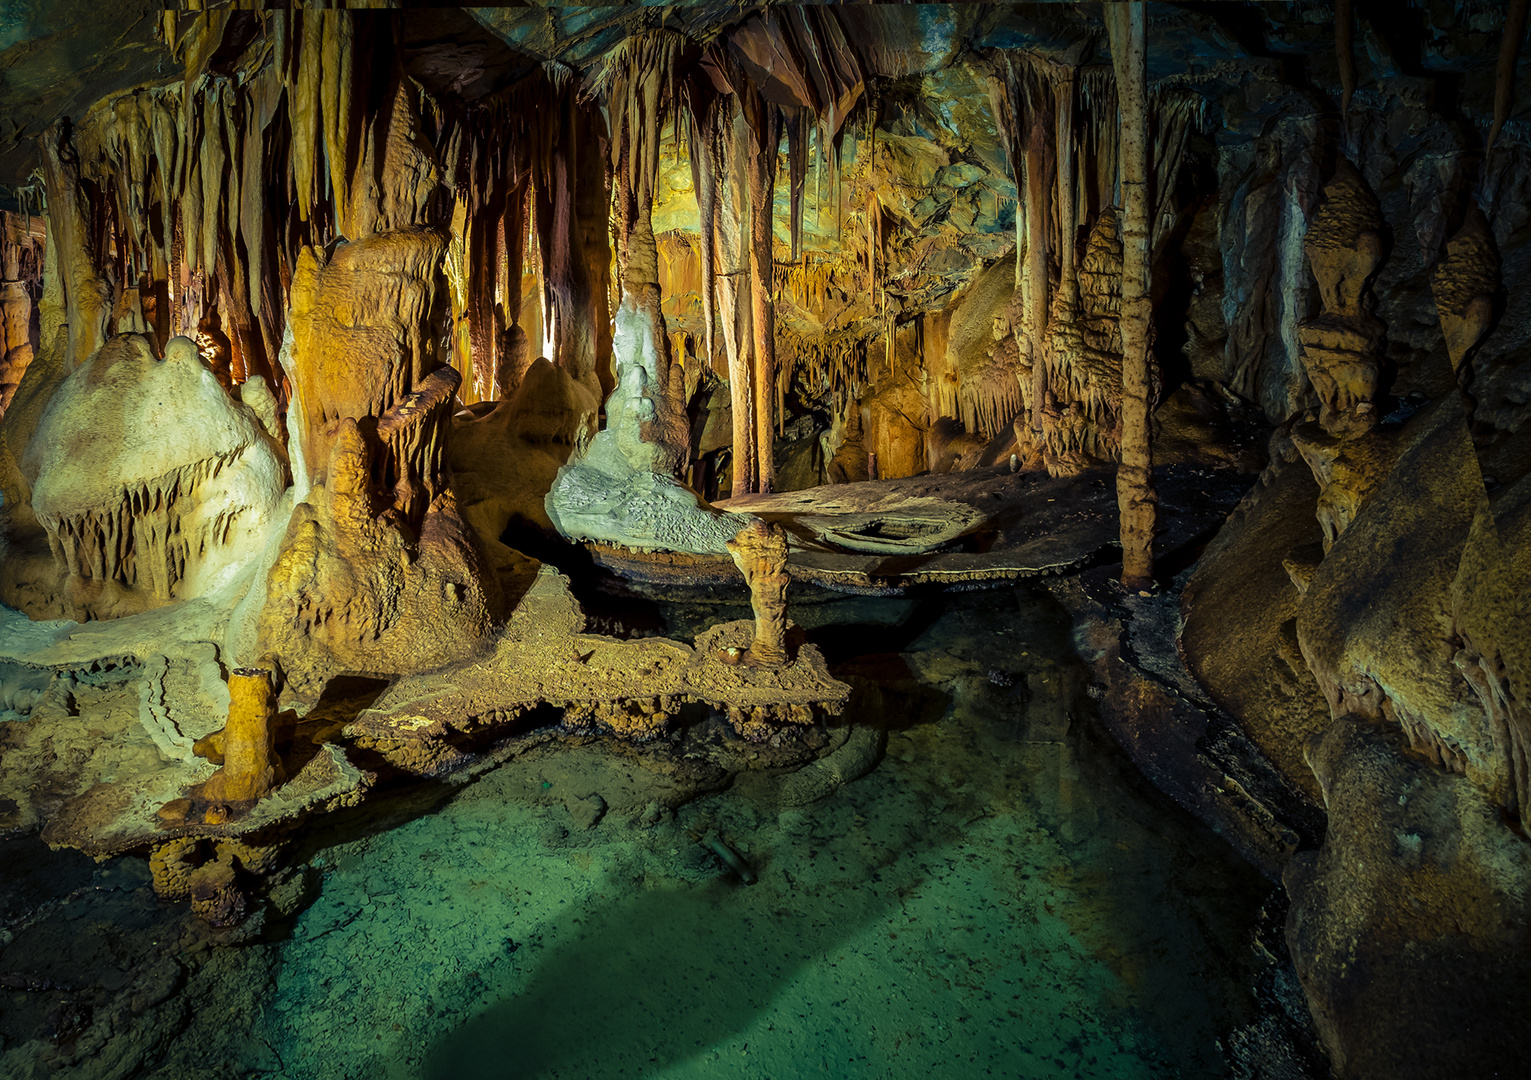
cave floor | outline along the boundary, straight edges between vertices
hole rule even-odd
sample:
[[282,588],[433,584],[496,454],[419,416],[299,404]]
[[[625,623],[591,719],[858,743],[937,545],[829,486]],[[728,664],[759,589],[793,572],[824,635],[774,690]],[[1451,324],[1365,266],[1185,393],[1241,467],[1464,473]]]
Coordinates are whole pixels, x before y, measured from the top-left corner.
[[[843,598],[793,611],[855,693],[844,721],[878,730],[887,751],[872,772],[807,805],[783,806],[781,772],[744,771],[725,789],[666,810],[645,772],[594,739],[548,742],[447,795],[378,809],[369,823],[315,835],[303,853],[314,892],[296,916],[239,947],[209,947],[217,935],[192,927],[183,908],[154,901],[141,860],[119,859],[94,869],[77,856],[10,887],[0,962],[0,1076],[67,1064],[75,1076],[434,1077],[1118,1077],[1242,1075],[1237,1060],[1273,1021],[1251,987],[1286,968],[1255,941],[1273,887],[1218,839],[1147,785],[1098,725],[1069,636],[1068,617],[1042,592],[1026,587],[924,599]],[[666,632],[684,639],[737,608],[665,607]],[[719,837],[759,876],[747,887],[704,841]]]

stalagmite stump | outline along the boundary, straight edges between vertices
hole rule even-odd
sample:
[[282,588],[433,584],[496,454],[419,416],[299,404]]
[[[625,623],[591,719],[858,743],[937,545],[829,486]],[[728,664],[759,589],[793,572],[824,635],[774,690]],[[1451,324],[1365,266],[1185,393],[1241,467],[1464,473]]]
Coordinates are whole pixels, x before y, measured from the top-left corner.
[[764,666],[778,666],[788,661],[786,642],[786,590],[791,578],[786,569],[787,543],[785,531],[779,526],[756,520],[739,532],[727,545],[729,552],[749,586],[756,623],[755,637],[745,656],[746,663]]
[[270,669],[250,668],[232,671],[228,682],[231,700],[228,723],[223,732],[223,766],[201,786],[200,795],[213,802],[252,803],[271,791],[282,778],[281,765],[274,752],[276,699]]

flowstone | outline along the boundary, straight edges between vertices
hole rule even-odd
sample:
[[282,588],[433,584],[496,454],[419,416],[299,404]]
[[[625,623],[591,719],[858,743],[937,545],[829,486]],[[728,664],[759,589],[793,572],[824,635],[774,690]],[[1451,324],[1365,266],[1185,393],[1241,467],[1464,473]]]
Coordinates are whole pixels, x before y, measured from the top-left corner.
[[[287,472],[282,452],[254,411],[231,398],[201,361],[194,344],[184,337],[169,340],[162,361],[154,356],[147,338],[130,333],[113,339],[58,386],[20,460],[31,489],[31,508],[45,533],[62,581],[63,613],[86,618],[108,618],[214,593],[242,574],[250,550],[259,550],[276,521]],[[60,613],[29,608],[27,613],[44,617]]]

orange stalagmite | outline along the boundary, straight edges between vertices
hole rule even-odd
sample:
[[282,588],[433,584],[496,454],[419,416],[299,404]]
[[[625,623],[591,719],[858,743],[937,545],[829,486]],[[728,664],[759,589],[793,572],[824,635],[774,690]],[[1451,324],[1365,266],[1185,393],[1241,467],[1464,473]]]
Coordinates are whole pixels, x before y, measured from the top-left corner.
[[755,636],[745,658],[748,663],[761,666],[779,666],[789,661],[786,645],[786,590],[791,578],[786,568],[787,540],[783,528],[755,519],[726,544],[729,552],[750,588],[752,606],[756,620]]
[[211,802],[253,803],[271,791],[283,779],[281,764],[274,751],[276,698],[272,683],[272,672],[265,668],[245,668],[232,671],[228,681],[230,700],[228,721],[223,733],[223,766],[201,786],[200,794]]

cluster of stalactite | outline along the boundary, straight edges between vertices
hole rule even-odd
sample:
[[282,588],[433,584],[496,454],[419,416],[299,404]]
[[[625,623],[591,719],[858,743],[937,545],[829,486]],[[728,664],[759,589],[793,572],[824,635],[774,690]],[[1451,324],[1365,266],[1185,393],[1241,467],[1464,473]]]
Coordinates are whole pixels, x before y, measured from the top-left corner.
[[[807,164],[811,152],[831,181],[838,215],[839,154],[845,120],[865,89],[865,80],[833,8],[773,8],[744,21],[705,48],[687,70],[682,89],[699,218],[702,293],[706,356],[717,357],[716,330],[721,330],[732,399],[734,425],[733,492],[770,491],[774,482],[773,439],[781,410],[775,308],[778,292],[772,216],[779,144],[784,133],[787,142],[791,263],[801,260]],[[807,354],[805,370],[825,367],[813,357],[838,355],[838,349]]]
[[[811,338],[800,335],[789,326],[782,324],[777,329],[777,350],[781,361],[780,388],[791,386],[806,401],[828,403],[831,412],[838,413],[870,379],[867,340],[851,331],[830,332]],[[778,400],[778,418],[782,402]]]
[[38,328],[36,304],[41,295],[44,257],[45,230],[44,219],[39,214],[0,212],[0,416],[2,416],[35,352]]
[[[1121,451],[1122,341],[1118,326],[1122,286],[1122,147],[1119,82],[1112,72],[1097,69],[1085,71],[1007,50],[991,57],[990,100],[998,129],[1011,158],[1018,191],[1016,270],[1019,310],[1015,372],[1028,433],[1054,475],[1118,461]],[[1203,98],[1168,86],[1153,93],[1147,102],[1148,240],[1152,253],[1174,225],[1174,190],[1190,133],[1205,121]],[[1078,254],[1081,231],[1088,237],[1082,265]]]
[[56,313],[43,315],[43,342],[63,330],[72,367],[117,331],[144,331],[160,346],[179,333],[195,339],[213,370],[229,385],[260,374],[282,389],[280,354],[292,275],[300,252],[408,226],[429,226],[450,232],[446,266],[453,320],[451,360],[463,375],[466,400],[505,397],[535,354],[521,325],[525,253],[534,251],[551,357],[595,389],[609,344],[606,279],[609,269],[604,164],[596,147],[605,133],[597,107],[581,100],[571,71],[551,63],[501,92],[450,107],[434,99],[402,70],[394,20],[385,12],[271,10],[260,14],[230,11],[165,16],[165,35],[187,66],[184,80],[107,98],[74,124],[56,127],[42,139],[50,234],[56,237]]
[[[898,263],[904,221],[877,192],[879,104],[833,9],[793,8],[756,13],[704,44],[662,29],[630,35],[584,78],[551,61],[513,85],[470,101],[436,99],[405,73],[396,21],[385,12],[313,11],[166,13],[165,34],[187,66],[184,80],[113,97],[43,141],[59,286],[42,331],[64,333],[72,366],[114,332],[143,331],[160,347],[173,334],[189,335],[228,385],[265,375],[284,401],[290,390],[280,348],[300,253],[410,226],[442,231],[451,359],[463,404],[507,397],[540,351],[596,393],[611,389],[611,282],[641,313],[655,368],[645,387],[644,439],[665,448],[658,467],[682,477],[692,456],[686,408],[698,378],[680,364],[688,353],[727,379],[731,396],[733,493],[769,490],[792,386],[800,403],[847,408],[869,381],[895,374],[900,328],[909,324],[916,269]],[[1120,344],[1100,325],[1115,291],[1081,288],[1080,249],[1120,201],[1119,101],[1114,74],[1002,49],[987,58],[994,117],[1017,180],[1016,306],[1010,334],[959,370],[945,371],[918,348],[932,414],[957,416],[972,433],[991,439],[1011,425],[1059,472],[1115,460]],[[1166,88],[1151,101],[1150,242],[1173,223],[1171,193],[1201,98]],[[653,210],[665,134],[686,145],[699,212],[697,240],[653,233]],[[834,253],[803,250],[805,207],[845,225]],[[777,248],[772,211],[784,143],[788,241]],[[702,311],[683,336],[670,333],[665,316],[694,294]],[[819,336],[778,326],[777,304],[814,315]],[[842,168],[847,137],[857,142],[852,176]],[[848,201],[841,187],[859,178],[861,189]]]
[[211,481],[238,456],[237,452],[192,463],[153,478],[133,480],[122,488],[120,502],[84,509],[73,515],[54,518],[40,512],[39,519],[45,526],[56,558],[70,575],[99,582],[116,581],[130,588],[141,589],[161,602],[176,598],[189,564],[210,548],[225,546],[235,527],[238,507],[208,518],[188,514],[187,507],[198,507],[198,488]]

